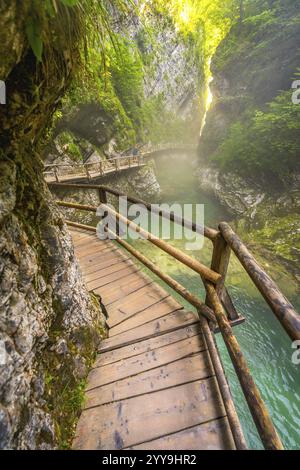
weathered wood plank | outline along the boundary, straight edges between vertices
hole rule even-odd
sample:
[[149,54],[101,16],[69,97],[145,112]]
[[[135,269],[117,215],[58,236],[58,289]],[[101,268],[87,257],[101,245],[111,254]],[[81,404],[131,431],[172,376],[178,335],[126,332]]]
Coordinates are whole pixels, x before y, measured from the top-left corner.
[[133,316],[131,316],[126,320],[120,323],[115,326],[110,328],[109,335],[111,337],[142,325],[176,311],[184,308],[171,297],[167,296],[166,298],[145,309],[142,306],[142,310],[137,312],[139,313],[135,315],[133,311]]
[[176,361],[192,355],[206,349],[206,346],[201,337],[195,336],[194,337],[185,339],[177,343],[169,345],[129,358],[125,359],[113,364],[98,367],[97,359],[88,377],[88,381],[87,390],[128,377],[154,368],[162,366],[170,362]]
[[102,278],[110,275],[114,273],[125,269],[130,266],[133,267],[135,266],[133,262],[130,260],[123,260],[123,259],[118,262],[109,266],[104,268],[100,268],[96,271],[89,274],[85,274],[84,278],[87,285],[91,282],[95,281]]
[[[141,312],[152,306],[157,305],[160,301],[168,298],[169,294],[165,291],[157,288],[156,284],[151,284],[146,288],[145,288],[141,294],[135,298],[131,298],[126,300],[122,303],[119,302],[117,307],[114,305],[112,309],[110,309],[109,315],[108,326],[111,328],[119,324],[140,312]],[[176,308],[180,308],[180,305],[174,301],[174,311]]]
[[100,350],[104,352],[118,347],[128,345],[138,341],[144,340],[164,333],[173,331],[180,328],[189,326],[199,322],[198,315],[194,312],[187,312],[183,310],[175,312],[160,319],[153,321],[129,331],[104,340],[101,345]]
[[[123,280],[116,286],[105,286],[99,289],[94,289],[94,292],[99,295],[100,295],[103,302],[107,307],[115,302],[123,299],[130,295],[135,293],[153,283],[150,278],[146,279],[142,277],[138,276],[134,274],[126,277],[127,278]],[[130,296],[133,298],[133,295]]]
[[142,341],[137,342],[128,346],[124,346],[104,353],[101,352],[97,359],[99,367],[108,364],[124,359],[135,356],[144,352],[150,351],[161,347],[170,344],[176,343],[184,339],[197,335],[201,335],[203,342],[202,332],[199,324],[186,327]]
[[76,246],[75,251],[76,251],[76,255],[80,258],[82,258],[88,255],[99,253],[101,252],[102,253],[106,252],[111,251],[111,252],[118,251],[118,249],[115,245],[111,246],[97,242],[97,239],[95,242],[89,241],[88,242],[88,243],[81,246],[80,247]]
[[155,368],[150,370],[144,370],[139,374],[119,380],[110,384],[86,391],[87,399],[84,407],[85,409],[96,406],[148,393],[155,391],[180,385],[197,380],[207,378],[213,376],[214,374],[209,355],[206,350],[191,357],[181,359],[163,366],[159,365]]
[[148,394],[109,404],[83,411],[78,425],[73,448],[78,449],[120,449],[140,444],[194,426],[219,418],[224,417],[225,413],[216,382],[214,377],[207,379]]
[[132,265],[128,265],[123,267],[123,269],[114,272],[93,280],[94,281],[87,282],[87,286],[90,291],[96,289],[101,288],[107,285],[111,284],[115,285],[118,281],[120,282],[121,280],[126,278],[130,275],[139,272],[140,268],[136,266]]
[[99,273],[102,269],[105,269],[111,266],[115,266],[116,264],[120,265],[120,263],[130,261],[129,255],[127,258],[123,258],[117,259],[113,261],[109,259],[101,260],[99,260],[95,263],[85,267],[80,265],[82,271],[84,275],[84,276],[95,273],[95,272]]
[[131,447],[132,450],[182,450],[235,450],[235,447],[230,428],[227,418],[223,418],[215,420],[169,435]]
[[114,260],[115,259],[121,259],[119,253],[119,252],[116,248],[112,249],[106,248],[103,251],[101,248],[96,250],[91,253],[86,253],[88,254],[83,253],[80,255],[78,257],[81,266],[87,266],[91,264],[97,263],[98,261],[102,261],[108,259]]

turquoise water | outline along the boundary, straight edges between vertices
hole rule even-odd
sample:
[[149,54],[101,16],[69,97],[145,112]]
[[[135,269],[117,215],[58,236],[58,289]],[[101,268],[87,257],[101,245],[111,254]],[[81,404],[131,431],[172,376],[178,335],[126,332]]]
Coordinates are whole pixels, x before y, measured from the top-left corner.
[[[268,407],[276,427],[285,447],[289,449],[300,449],[300,366],[292,365],[292,355],[294,351],[291,346],[291,342],[273,314],[258,293],[236,259],[232,256],[227,284],[237,309],[246,317],[246,322],[233,329],[247,360],[254,378]],[[163,158],[156,162],[156,174],[162,190],[160,200],[155,202],[180,203],[204,203],[206,225],[216,227],[218,222],[230,219],[223,209],[214,201],[201,193],[194,175],[195,171],[189,160],[185,158],[175,157],[170,161]],[[146,241],[133,241],[135,246],[163,270],[199,297],[204,298],[204,289],[198,276]],[[237,409],[249,448],[256,449],[262,448],[260,441],[237,380],[221,336],[217,334],[217,341]],[[265,265],[282,290],[296,306],[300,307],[297,297],[299,286],[275,261],[271,266]],[[209,266],[211,258],[211,242],[207,241],[201,250],[186,253]],[[171,239],[170,243],[185,251],[185,240],[176,240]],[[187,308],[191,309],[190,305],[184,304]]]

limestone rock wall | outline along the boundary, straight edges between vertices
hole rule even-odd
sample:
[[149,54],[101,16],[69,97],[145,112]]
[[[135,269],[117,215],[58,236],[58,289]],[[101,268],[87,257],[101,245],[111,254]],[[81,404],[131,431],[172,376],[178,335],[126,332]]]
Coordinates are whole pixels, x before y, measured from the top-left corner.
[[[9,0],[0,3],[1,79],[5,80],[7,89],[7,105],[0,106],[0,275],[0,449],[42,449],[68,446],[80,406],[82,384],[93,359],[102,333],[103,320],[99,305],[91,298],[84,285],[67,228],[43,179],[40,157],[40,141],[55,109],[59,98],[64,92],[71,78],[76,61],[80,29],[76,9],[66,15],[65,6],[60,7],[60,23],[43,15],[43,30],[52,33],[44,37],[44,58],[47,68],[38,63],[24,34],[26,20],[31,13],[32,2],[25,0],[21,2]],[[69,31],[72,37],[72,45],[56,31],[59,26],[64,31]],[[43,14],[41,3],[36,15]],[[64,48],[60,47],[59,40],[63,40]]]

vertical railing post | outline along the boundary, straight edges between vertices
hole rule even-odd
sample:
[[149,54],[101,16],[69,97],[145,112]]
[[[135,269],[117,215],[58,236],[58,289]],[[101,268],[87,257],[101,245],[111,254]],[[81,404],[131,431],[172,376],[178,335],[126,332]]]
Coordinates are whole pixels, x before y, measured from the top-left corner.
[[57,182],[59,182],[58,171],[57,172],[57,168],[55,165],[54,169],[54,173],[56,181]]
[[99,172],[102,177],[103,174],[103,170],[102,159],[99,163]]
[[87,164],[84,164],[84,168],[88,179],[91,180],[91,176],[89,172]]
[[[211,269],[221,275],[221,279],[216,286],[216,290],[218,295],[221,300],[224,307],[227,313],[229,320],[235,320],[239,318],[239,316],[233,304],[225,286],[225,282],[228,270],[229,263],[230,261],[231,249],[221,234],[214,240],[213,245],[213,252],[212,256]],[[210,302],[207,295],[206,300],[207,305],[211,307]]]
[[99,200],[100,204],[107,204],[107,194],[105,190],[106,189],[100,188],[99,188],[98,192]]

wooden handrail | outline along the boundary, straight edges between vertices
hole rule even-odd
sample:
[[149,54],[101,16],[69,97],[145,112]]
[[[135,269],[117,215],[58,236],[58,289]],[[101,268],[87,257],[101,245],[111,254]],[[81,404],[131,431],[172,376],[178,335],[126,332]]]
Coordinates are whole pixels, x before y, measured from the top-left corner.
[[[211,357],[212,363],[223,400],[236,448],[239,450],[246,450],[247,446],[239,420],[233,401],[228,383],[224,371],[223,367],[211,329],[208,322],[209,319],[214,325],[216,320],[213,312],[209,308],[172,278],[161,271],[158,267],[116,234],[111,231],[110,229],[106,228],[107,232],[123,247],[137,259],[186,300],[198,309],[199,319],[208,349]],[[96,234],[97,230],[96,227],[77,223],[66,220],[66,223],[70,226],[90,231]]]
[[[284,329],[293,341],[300,339],[300,317],[292,305],[281,292],[274,282],[259,265],[253,256],[228,224],[224,222],[219,225],[220,232],[206,226],[202,227],[185,219],[177,218],[174,214],[158,210],[156,212],[163,217],[170,218],[171,221],[183,224],[191,230],[202,234],[214,243],[214,254],[211,269],[221,274],[221,279],[218,283],[218,292],[223,301],[222,293],[227,292],[223,289],[229,259],[228,248],[233,251],[245,269],[247,273],[263,296],[273,312],[279,320]],[[119,191],[102,185],[64,183],[52,182],[48,185],[73,189],[93,189],[119,197],[127,195]],[[129,202],[138,204],[142,204],[149,210],[153,210],[152,205],[137,198],[126,196]]]
[[300,314],[299,316],[292,305],[280,291],[275,283],[259,265],[253,256],[235,233],[227,223],[221,223],[219,227],[222,235],[237,257],[254,283],[257,288],[261,293],[282,325],[285,330],[293,341],[300,339]]
[[230,324],[224,312],[214,286],[204,280],[207,293],[216,316],[217,321],[225,343],[239,380],[254,421],[265,448],[268,450],[282,450],[283,446],[278,435],[271,419],[268,411],[260,395],[260,393],[252,377],[246,361],[238,343],[234,335]]
[[[141,236],[167,253],[182,263],[208,280],[214,283],[217,283],[221,277],[220,275],[196,260],[170,245],[163,240],[148,232],[125,217],[115,211],[105,204],[102,204],[103,209],[109,213],[115,216],[118,221],[121,221],[136,232],[141,234]],[[93,206],[71,203],[60,201],[55,202],[60,206],[93,212],[97,213],[97,207]]]
[[[211,229],[206,228],[206,236],[213,241],[214,253],[211,269],[196,261],[138,226],[105,204],[107,192],[116,196],[125,196],[123,193],[101,185],[52,183],[55,187],[94,189],[98,190],[103,209],[134,230],[138,232],[154,244],[201,275],[207,294],[206,305],[196,298],[182,286],[167,275],[163,273],[150,261],[117,235],[115,235],[116,240],[125,248],[184,298],[197,308],[203,332],[209,349],[216,347],[212,338],[207,320],[217,320],[218,325],[229,353],[260,436],[266,449],[284,449],[265,405],[256,386],[224,310],[221,301],[224,291],[224,284],[231,250],[233,251],[281,323],[292,339],[300,339],[300,317],[269,276],[264,272],[255,259],[228,224],[224,223],[219,225],[219,231],[210,232]],[[237,417],[234,407],[230,400],[230,392],[221,372],[221,362],[214,361],[214,367],[231,427],[234,427]],[[97,208],[93,206],[57,201],[60,206],[96,212]],[[247,448],[242,432],[238,431],[233,437],[238,448]],[[128,201],[139,204],[143,204],[150,210],[152,206],[136,198],[128,197]],[[95,231],[96,227],[90,227],[72,222],[67,222],[71,225]],[[171,216],[161,211],[160,216]],[[191,229],[197,231],[197,227],[193,225]]]
[[213,241],[219,236],[220,232],[212,228],[205,226],[200,225],[193,222],[185,218],[178,217],[173,213],[155,208],[153,205],[133,196],[128,196],[124,193],[115,189],[113,189],[103,185],[91,184],[86,184],[49,182],[48,185],[51,186],[63,187],[71,189],[89,189],[105,191],[106,192],[117,197],[127,197],[127,200],[131,203],[145,206],[147,210],[152,211],[163,217],[171,220],[171,221],[183,226],[192,231],[204,235],[204,237]]
[[[213,365],[228,418],[231,427],[232,433],[237,449],[244,450],[248,448],[242,431],[222,365],[207,319],[215,321],[216,319],[232,361],[253,418],[265,448],[272,450],[281,450],[283,447],[272,422],[267,409],[262,399],[250,372],[244,357],[237,341],[233,334],[231,326],[224,312],[214,285],[203,279],[207,294],[213,307],[213,312],[199,300],[192,295],[182,286],[175,281],[169,276],[161,272],[153,263],[114,233],[106,227],[106,231],[121,245],[147,267],[189,302],[196,307],[199,314],[199,319],[206,342],[211,355]],[[96,227],[89,226],[69,221],[66,221],[68,225],[75,227],[84,229],[96,233]],[[87,210],[91,210],[91,206],[84,206]]]

